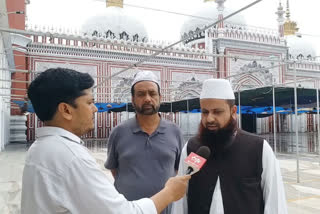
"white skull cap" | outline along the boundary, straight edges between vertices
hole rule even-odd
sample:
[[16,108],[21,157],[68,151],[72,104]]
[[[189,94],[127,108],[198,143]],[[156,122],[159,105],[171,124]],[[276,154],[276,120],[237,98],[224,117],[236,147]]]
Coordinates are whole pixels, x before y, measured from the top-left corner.
[[234,100],[235,98],[234,93],[232,89],[231,85],[229,81],[224,79],[208,79],[203,82],[202,90],[200,95],[200,99],[217,99],[230,100]]
[[153,72],[149,71],[141,71],[135,74],[134,79],[131,85],[132,88],[136,83],[143,81],[151,81],[157,84],[159,87],[160,89],[160,84],[158,79],[156,75]]

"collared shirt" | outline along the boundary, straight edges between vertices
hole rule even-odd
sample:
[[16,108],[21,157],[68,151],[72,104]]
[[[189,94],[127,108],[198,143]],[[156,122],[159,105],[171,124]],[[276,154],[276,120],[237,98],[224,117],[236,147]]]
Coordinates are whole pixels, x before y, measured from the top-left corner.
[[[277,160],[268,142],[265,139],[263,143],[262,163],[263,171],[261,177],[261,188],[263,192],[264,206],[264,214],[287,214],[287,210],[285,194],[284,188],[279,165]],[[224,214],[223,200],[221,191],[220,180],[219,176],[213,194],[212,201],[209,214]],[[172,214],[188,214],[188,209],[187,196],[174,203],[173,208]],[[188,166],[184,162],[184,160],[187,156],[187,142],[183,149],[181,156],[178,174],[180,175],[184,174]]]
[[[109,169],[116,169],[117,171],[115,178],[115,186],[120,193],[124,194],[127,199],[132,200],[143,197],[149,197],[162,189],[168,178],[176,175],[176,171],[178,168],[180,156],[184,141],[180,129],[173,123],[167,120],[161,119],[158,128],[150,135],[144,132],[139,125],[135,117],[122,123],[113,130],[110,136],[108,144],[108,155],[105,167]],[[162,213],[170,213],[170,206]]]
[[21,214],[46,214],[61,213],[88,214],[92,213],[97,214],[104,213],[113,214],[153,214],[157,213],[155,206],[151,199],[145,199],[129,202],[123,195],[118,193],[114,187],[108,180],[105,174],[100,170],[98,165],[87,149],[81,145],[81,139],[75,135],[63,129],[55,127],[43,127],[38,130],[37,135],[37,139],[30,148],[27,155],[23,174],[22,185]]

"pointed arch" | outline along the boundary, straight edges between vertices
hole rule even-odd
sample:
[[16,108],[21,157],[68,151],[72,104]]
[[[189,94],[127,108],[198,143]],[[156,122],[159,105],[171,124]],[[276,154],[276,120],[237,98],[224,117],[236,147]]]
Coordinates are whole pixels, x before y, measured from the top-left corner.
[[198,90],[194,89],[187,89],[180,92],[180,93],[175,96],[175,100],[181,100],[186,99],[195,98],[200,96],[200,92]]
[[264,85],[262,81],[258,78],[255,76],[251,74],[246,74],[244,75],[243,75],[238,79],[237,84],[234,88],[236,90],[238,90],[245,87],[245,85],[249,85],[247,84],[249,83],[255,86],[255,87],[259,86],[263,86]]

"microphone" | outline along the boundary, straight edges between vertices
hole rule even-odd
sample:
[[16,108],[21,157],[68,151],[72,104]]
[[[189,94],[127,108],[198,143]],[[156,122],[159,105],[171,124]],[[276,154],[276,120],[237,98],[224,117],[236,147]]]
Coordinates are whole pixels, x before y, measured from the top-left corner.
[[209,148],[206,146],[201,146],[197,151],[196,153],[191,152],[187,158],[183,161],[188,165],[186,172],[187,175],[191,175],[199,171],[205,163],[207,158],[209,157],[211,152]]

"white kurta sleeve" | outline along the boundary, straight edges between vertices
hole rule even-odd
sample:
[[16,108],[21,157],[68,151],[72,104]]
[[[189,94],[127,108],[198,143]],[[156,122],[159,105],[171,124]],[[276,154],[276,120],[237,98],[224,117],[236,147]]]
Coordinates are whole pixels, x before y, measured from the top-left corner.
[[84,159],[76,158],[72,162],[67,171],[65,176],[65,180],[62,197],[64,197],[65,201],[68,205],[67,209],[71,211],[71,213],[86,214],[90,213],[101,214],[106,214],[104,213],[113,214],[157,214],[156,208],[152,200],[147,198],[131,202],[126,200],[126,199],[122,194],[118,193],[114,186],[108,180],[106,176],[99,168],[99,167],[93,159]]
[[266,140],[265,140],[263,144],[262,166],[263,168],[261,184],[261,188],[262,188],[265,206],[264,210],[264,214],[287,214],[287,207],[285,194],[284,187],[281,175],[281,173],[278,161],[275,156],[270,146]]
[[224,214],[223,200],[222,197],[220,182],[220,180],[219,176],[218,176],[216,184],[213,195],[212,200],[210,207],[210,211],[209,214]]
[[[172,212],[171,214],[188,214],[188,207],[187,200],[187,196],[184,196],[183,198],[173,203]],[[184,175],[187,169],[187,165],[184,162],[184,161],[187,156],[187,147],[188,141],[184,146],[181,153],[179,165],[178,171],[178,175]]]
[[[211,204],[210,213],[211,214],[223,214],[224,212],[222,198],[219,178],[218,178],[214,193],[213,194],[213,199]],[[186,195],[186,196],[176,202],[173,203],[172,213],[170,214],[188,214],[188,206],[187,197],[188,191]],[[180,162],[178,171],[178,175],[184,175],[188,167],[184,162],[184,161],[187,156],[187,146],[188,142],[187,142],[184,147],[181,154]]]

